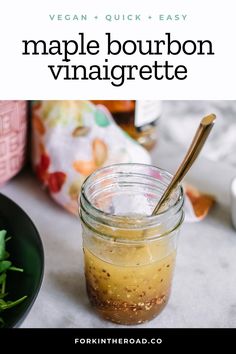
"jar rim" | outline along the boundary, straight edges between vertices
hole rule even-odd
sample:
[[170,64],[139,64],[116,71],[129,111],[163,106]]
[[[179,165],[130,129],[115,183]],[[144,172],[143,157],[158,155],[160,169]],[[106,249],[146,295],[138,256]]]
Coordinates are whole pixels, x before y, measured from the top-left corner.
[[[80,199],[80,208],[89,213],[94,219],[99,220],[107,225],[112,225],[116,220],[117,224],[119,221],[124,223],[124,216],[111,214],[100,209],[93,205],[89,199],[86,193],[86,189],[93,180],[95,178],[100,174],[107,171],[112,168],[120,168],[124,167],[124,169],[129,167],[136,168],[149,168],[155,171],[171,180],[173,176],[167,171],[163,169],[150,164],[130,163],[120,163],[106,166],[97,170],[86,178],[81,188]],[[173,204],[171,205],[165,210],[161,212],[156,215],[143,215],[138,226],[139,228],[150,227],[159,223],[161,223],[165,220],[178,213],[182,209],[184,202],[184,196],[183,189],[181,185],[176,188],[177,192],[177,196]],[[132,224],[132,219],[134,224],[137,220],[137,216],[136,219],[129,215],[129,220],[127,220],[127,230]],[[142,176],[149,178],[153,181],[158,182],[158,179],[148,175],[142,172]],[[134,175],[138,173],[136,173],[131,171],[129,173]],[[89,210],[90,211],[86,210],[86,206],[89,206]]]

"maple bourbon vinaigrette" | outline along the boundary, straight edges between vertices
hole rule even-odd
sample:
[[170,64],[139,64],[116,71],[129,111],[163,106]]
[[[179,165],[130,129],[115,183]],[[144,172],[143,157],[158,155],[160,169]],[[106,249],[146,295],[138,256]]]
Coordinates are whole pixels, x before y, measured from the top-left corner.
[[[120,164],[106,167],[94,173],[83,183],[80,200],[80,214],[83,231],[83,242],[86,284],[88,296],[91,304],[100,316],[107,320],[121,324],[138,324],[155,318],[167,304],[170,295],[172,279],[175,265],[177,238],[183,219],[183,191],[179,186],[169,202],[168,209],[160,215],[150,216],[157,202],[171,179],[170,174],[155,167],[139,164]],[[137,214],[137,204],[139,209]]]

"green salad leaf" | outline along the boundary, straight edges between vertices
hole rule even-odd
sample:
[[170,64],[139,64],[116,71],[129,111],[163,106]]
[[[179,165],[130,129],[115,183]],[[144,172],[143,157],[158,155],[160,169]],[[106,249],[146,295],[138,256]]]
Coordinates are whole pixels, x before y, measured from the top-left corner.
[[1,230],[0,233],[0,261],[5,259],[5,251],[6,253],[5,246],[5,242],[6,244],[5,238],[6,234],[6,230]]
[[[0,313],[19,304],[24,301],[27,297],[28,296],[24,296],[16,300],[13,301],[7,300],[8,294],[6,291],[6,283],[8,271],[23,272],[23,269],[14,266],[10,260],[8,259],[10,256],[8,252],[6,250],[6,244],[10,237],[6,238],[7,232],[6,230],[0,230]],[[0,315],[0,327],[4,327],[4,321],[2,317]]]

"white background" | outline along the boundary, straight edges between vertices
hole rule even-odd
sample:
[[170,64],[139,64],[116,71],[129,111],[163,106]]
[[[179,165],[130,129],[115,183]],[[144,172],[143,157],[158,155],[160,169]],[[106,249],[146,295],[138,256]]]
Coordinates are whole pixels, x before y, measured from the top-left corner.
[[[104,0],[96,1],[64,0],[38,1],[23,0],[19,1],[8,0],[1,4],[0,19],[0,99],[236,99],[235,83],[236,79],[235,65],[236,61],[235,30],[235,1],[191,0],[132,1],[122,0],[110,1]],[[173,65],[185,64],[188,69],[188,78],[183,81],[174,80],[170,81],[142,80],[128,81],[121,87],[113,87],[109,81],[65,81],[61,79],[54,81],[47,65],[60,64],[60,59],[53,56],[22,56],[22,40],[41,39],[48,41],[55,39],[78,39],[77,32],[85,32],[87,38],[98,40],[104,46],[104,33],[110,31],[113,37],[121,40],[134,39],[163,39],[165,32],[171,32],[173,39],[184,40],[210,39],[213,43],[215,56],[172,56],[168,58],[151,56],[120,56],[109,57],[110,64],[135,64],[140,66],[146,64],[152,65],[154,60],[168,61]],[[137,22],[107,22],[99,18],[107,14],[124,14],[143,14],[156,16],[161,15],[187,14],[187,20],[182,22],[161,22],[156,20]],[[78,14],[85,13],[99,16],[98,21],[49,21],[49,13],[62,14]],[[96,56],[74,56],[73,64],[103,65],[105,57],[103,52]]]

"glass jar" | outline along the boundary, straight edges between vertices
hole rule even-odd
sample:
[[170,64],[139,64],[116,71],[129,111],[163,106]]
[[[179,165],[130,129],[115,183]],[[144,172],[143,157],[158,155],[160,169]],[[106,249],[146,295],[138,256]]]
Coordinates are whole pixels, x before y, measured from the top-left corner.
[[151,150],[155,146],[157,139],[157,123],[161,113],[161,101],[152,101],[148,100],[144,101],[136,100],[138,101],[130,100],[104,100],[98,101],[91,101],[97,104],[101,104],[105,106],[111,113],[113,117],[117,124],[121,126],[130,136],[136,140],[143,146],[148,150]]
[[172,178],[171,174],[153,166],[137,164],[120,164],[106,167],[95,172],[86,179],[82,187],[80,201],[80,215],[83,232],[83,244],[87,292],[91,303],[101,316],[110,321],[122,324],[138,324],[153,319],[166,305],[169,298],[176,254],[177,237],[184,217],[183,210],[183,204],[184,200],[182,187],[178,187],[169,202],[167,210],[155,216],[150,216],[157,202]]

